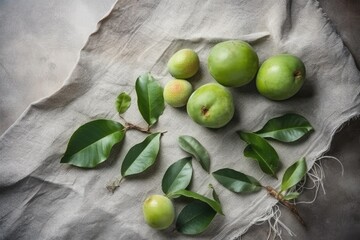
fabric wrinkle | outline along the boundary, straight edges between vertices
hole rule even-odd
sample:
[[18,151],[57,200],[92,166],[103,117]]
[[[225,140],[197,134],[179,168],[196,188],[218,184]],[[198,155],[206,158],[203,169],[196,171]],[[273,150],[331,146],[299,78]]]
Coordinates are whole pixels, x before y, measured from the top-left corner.
[[[170,164],[186,155],[177,145],[178,135],[191,135],[200,141],[209,151],[211,158],[211,172],[227,166],[260,179],[262,184],[277,187],[286,168],[300,157],[305,156],[309,167],[330,147],[331,139],[338,128],[352,117],[359,115],[359,73],[350,54],[334,30],[323,16],[316,1],[280,1],[276,3],[264,0],[244,1],[208,1],[202,5],[202,1],[172,1],[160,0],[155,2],[118,1],[111,13],[99,23],[99,29],[92,34],[81,52],[78,64],[65,84],[54,94],[33,104],[23,116],[0,139],[1,164],[5,167],[0,169],[0,199],[5,199],[0,208],[1,229],[5,238],[19,239],[29,237],[40,239],[115,239],[192,239],[170,230],[161,232],[148,228],[143,222],[141,208],[143,200],[150,194],[161,193],[161,178]],[[207,69],[207,58],[210,48],[218,42],[231,39],[239,39],[249,42],[257,51],[261,61],[272,55],[284,52],[292,53],[302,58],[307,65],[308,77],[299,94],[285,102],[272,102],[259,95],[253,82],[242,88],[231,90],[237,108],[235,118],[225,127],[216,131],[200,127],[189,119],[186,112],[167,107],[153,130],[168,131],[161,141],[161,152],[155,166],[143,175],[126,179],[114,194],[108,193],[105,187],[106,183],[119,175],[121,164],[127,151],[136,143],[140,142],[145,136],[134,132],[128,132],[126,138],[115,150],[109,161],[95,169],[85,170],[61,164],[60,160],[70,136],[82,124],[94,119],[107,117],[121,122],[114,107],[114,102],[120,91],[128,91],[132,99],[132,105],[124,116],[132,122],[146,125],[139,114],[136,105],[136,92],[132,89],[138,75],[150,71],[163,86],[171,77],[167,72],[166,63],[172,54],[182,48],[194,48],[198,53],[201,64],[201,71],[191,82],[195,89],[205,83],[214,81]],[[277,201],[268,196],[265,190],[245,195],[235,194],[225,189],[195,163],[191,190],[201,193],[208,193],[207,187],[210,182],[219,194],[226,216],[216,216],[213,225],[196,239],[233,239],[239,237],[257,220],[265,220],[268,216],[280,214],[273,207]],[[282,163],[277,180],[263,174],[257,163],[243,156],[244,144],[236,134],[236,130],[255,131],[269,119],[289,112],[296,112],[307,118],[316,129],[306,140],[293,145],[286,145],[271,142],[278,152]]]

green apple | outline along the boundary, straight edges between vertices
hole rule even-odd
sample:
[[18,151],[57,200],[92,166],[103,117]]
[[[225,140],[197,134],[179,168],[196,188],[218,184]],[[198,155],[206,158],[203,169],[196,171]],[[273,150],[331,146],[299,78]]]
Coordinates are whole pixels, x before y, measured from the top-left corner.
[[219,84],[215,83],[209,83],[200,87],[192,93],[188,101],[187,106],[187,113],[194,121],[200,125],[211,128],[218,128],[222,127],[228,123],[233,117],[234,113],[234,105],[232,96],[230,92],[224,87]]
[[175,53],[169,60],[167,65],[169,73],[175,78],[180,79],[186,79],[191,77],[195,75],[199,68],[199,59],[197,53],[191,49],[182,49]]
[[175,80],[171,80],[165,85],[163,93],[164,99],[166,103],[173,107],[181,107],[186,105],[187,101],[191,94],[193,89],[191,84],[188,81],[179,79],[173,79]]
[[216,81],[222,85],[229,87],[239,87],[244,85],[250,82],[255,76],[257,72],[259,65],[259,60],[257,54],[251,46],[247,43],[243,41],[236,40],[229,40],[231,41],[226,41],[216,44],[210,51],[208,59],[208,68],[210,73]]
[[147,224],[151,227],[157,229],[165,229],[169,227],[172,223],[174,221],[175,215],[175,211],[174,206],[171,200],[165,196],[161,195],[152,195],[147,198],[146,199],[143,204],[143,212],[144,218]]
[[258,72],[256,80],[256,85],[259,93],[268,98],[272,100],[284,100],[289,98],[295,95],[299,91],[302,86],[304,82],[306,72],[304,64],[301,59],[293,55],[289,54],[281,54],[270,57],[266,60],[261,66]]

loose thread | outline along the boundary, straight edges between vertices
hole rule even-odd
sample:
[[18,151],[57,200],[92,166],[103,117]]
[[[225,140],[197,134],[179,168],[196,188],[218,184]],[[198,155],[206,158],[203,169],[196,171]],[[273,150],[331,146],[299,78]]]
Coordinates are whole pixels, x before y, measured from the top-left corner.
[[243,235],[247,232],[252,225],[261,225],[265,222],[267,222],[269,226],[269,232],[268,230],[267,240],[274,239],[277,237],[281,240],[282,240],[282,228],[287,231],[290,236],[297,236],[292,232],[290,228],[285,225],[280,219],[281,215],[281,210],[278,205],[274,205],[274,206],[269,208],[263,215],[253,220],[247,227],[243,232],[241,236],[240,236],[234,239],[239,240],[241,240]]
[[[340,164],[341,168],[341,174],[343,177],[344,173],[344,168],[341,162],[338,158],[331,156],[322,156],[316,160],[311,170],[307,173],[307,177],[301,186],[299,186],[299,191],[302,192],[305,190],[308,190],[315,189],[315,194],[312,200],[310,201],[300,201],[296,203],[299,204],[309,204],[313,203],[317,199],[318,193],[320,189],[321,188],[325,196],[326,192],[324,185],[325,174],[324,171],[321,160],[328,159],[335,160]],[[311,180],[311,181],[313,185],[309,187],[305,187],[305,186],[307,179]]]
[[[326,193],[323,181],[325,179],[325,175],[322,164],[320,160],[328,159],[335,160],[340,164],[341,168],[341,175],[344,176],[344,168],[341,162],[338,158],[331,156],[322,156],[316,160],[311,170],[307,173],[307,177],[299,184],[294,188],[297,192],[301,193],[305,190],[315,189],[315,195],[313,199],[309,202],[303,201],[296,202],[296,204],[310,204],[314,202],[318,196],[318,192],[321,188],[325,195]],[[251,222],[242,233],[242,234],[234,239],[241,240],[242,236],[247,232],[252,225],[260,225],[267,221],[269,225],[269,233],[266,240],[277,238],[282,239],[281,235],[282,233],[280,226],[288,232],[290,236],[296,236],[284,223],[279,220],[281,215],[281,211],[278,205],[274,205],[261,216],[251,221]],[[274,196],[281,196],[274,188],[271,195],[278,199]],[[306,187],[307,180],[311,180],[313,185]],[[290,205],[296,206],[288,202]]]
[[[267,240],[270,240],[272,233],[274,233],[272,239],[275,240],[276,236],[277,237],[281,240],[282,240],[281,234],[282,236],[282,231],[279,227],[280,222],[281,223],[280,219],[281,215],[281,211],[279,207],[277,206],[273,206],[275,207],[271,209],[272,213],[272,217],[268,219],[269,228],[269,232],[267,238]],[[273,219],[273,223],[272,221]]]

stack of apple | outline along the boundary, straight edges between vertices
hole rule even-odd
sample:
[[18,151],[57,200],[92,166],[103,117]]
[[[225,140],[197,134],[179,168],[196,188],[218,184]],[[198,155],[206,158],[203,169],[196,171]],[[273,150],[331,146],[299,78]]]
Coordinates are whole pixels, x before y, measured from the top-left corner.
[[197,72],[199,68],[199,57],[192,49],[183,49],[175,53],[170,59],[168,63],[168,69],[170,73],[175,79],[170,81],[165,85],[164,92],[164,99],[167,104],[174,107],[182,107],[186,105],[187,113],[194,121],[200,125],[211,128],[220,128],[227,124],[232,118],[234,114],[234,105],[232,96],[226,87],[240,87],[247,84],[256,78],[256,86],[260,94],[272,100],[284,100],[293,96],[299,91],[303,84],[305,77],[305,67],[303,62],[296,56],[289,54],[281,54],[273,56],[264,61],[259,69],[259,59],[256,52],[248,43],[237,40],[231,40],[216,44],[210,51],[208,58],[208,69],[210,73],[217,82],[205,84],[193,92],[192,85],[186,80],[194,76]]

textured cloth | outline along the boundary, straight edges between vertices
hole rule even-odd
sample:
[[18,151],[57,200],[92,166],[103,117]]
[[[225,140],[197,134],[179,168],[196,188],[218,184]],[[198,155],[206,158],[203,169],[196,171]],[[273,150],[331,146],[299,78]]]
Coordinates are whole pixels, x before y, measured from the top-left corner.
[[[244,144],[236,134],[235,130],[256,131],[269,119],[290,112],[295,112],[306,117],[316,129],[305,141],[288,145],[272,142],[282,161],[281,176],[285,168],[304,155],[309,166],[329,147],[333,134],[340,125],[359,113],[360,78],[352,57],[323,14],[316,1],[235,1],[119,1],[109,16],[101,22],[99,30],[91,36],[81,55],[78,65],[63,87],[51,97],[31,105],[23,116],[0,138],[0,238],[19,239],[185,239],[185,236],[169,230],[157,231],[146,226],[142,218],[142,203],[149,194],[161,194],[161,179],[168,166],[186,155],[177,145],[178,135],[190,135],[195,137],[210,151],[212,172],[220,168],[229,167],[261,179],[263,185],[277,186],[279,182],[261,172],[256,162],[246,159],[243,155]],[[93,119],[106,118],[119,120],[114,107],[114,101],[119,92],[128,91],[133,99],[132,106],[124,116],[127,120],[140,125],[145,124],[136,108],[135,81],[139,75],[149,71],[164,85],[171,78],[166,69],[166,62],[173,53],[182,48],[194,48],[200,55],[201,71],[192,81],[195,88],[205,83],[214,81],[207,71],[206,62],[209,50],[215,43],[228,39],[241,39],[249,42],[258,53],[261,62],[271,55],[287,52],[299,56],[307,67],[307,79],[301,91],[293,98],[280,102],[270,101],[259,95],[253,82],[241,88],[232,89],[236,107],[235,117],[226,127],[216,130],[205,129],[191,121],[183,109],[166,108],[154,130],[167,131],[161,140],[161,151],[156,165],[145,173],[125,180],[114,194],[109,194],[105,188],[108,181],[119,175],[121,163],[128,149],[146,136],[137,132],[128,132],[126,138],[106,163],[96,169],[84,170],[59,163],[71,134],[81,125]],[[251,223],[277,202],[264,191],[255,194],[239,195],[225,189],[195,163],[191,190],[204,194],[209,193],[208,184],[213,184],[220,197],[225,215],[216,217],[208,230],[195,238],[200,239],[231,239],[242,234]]]

